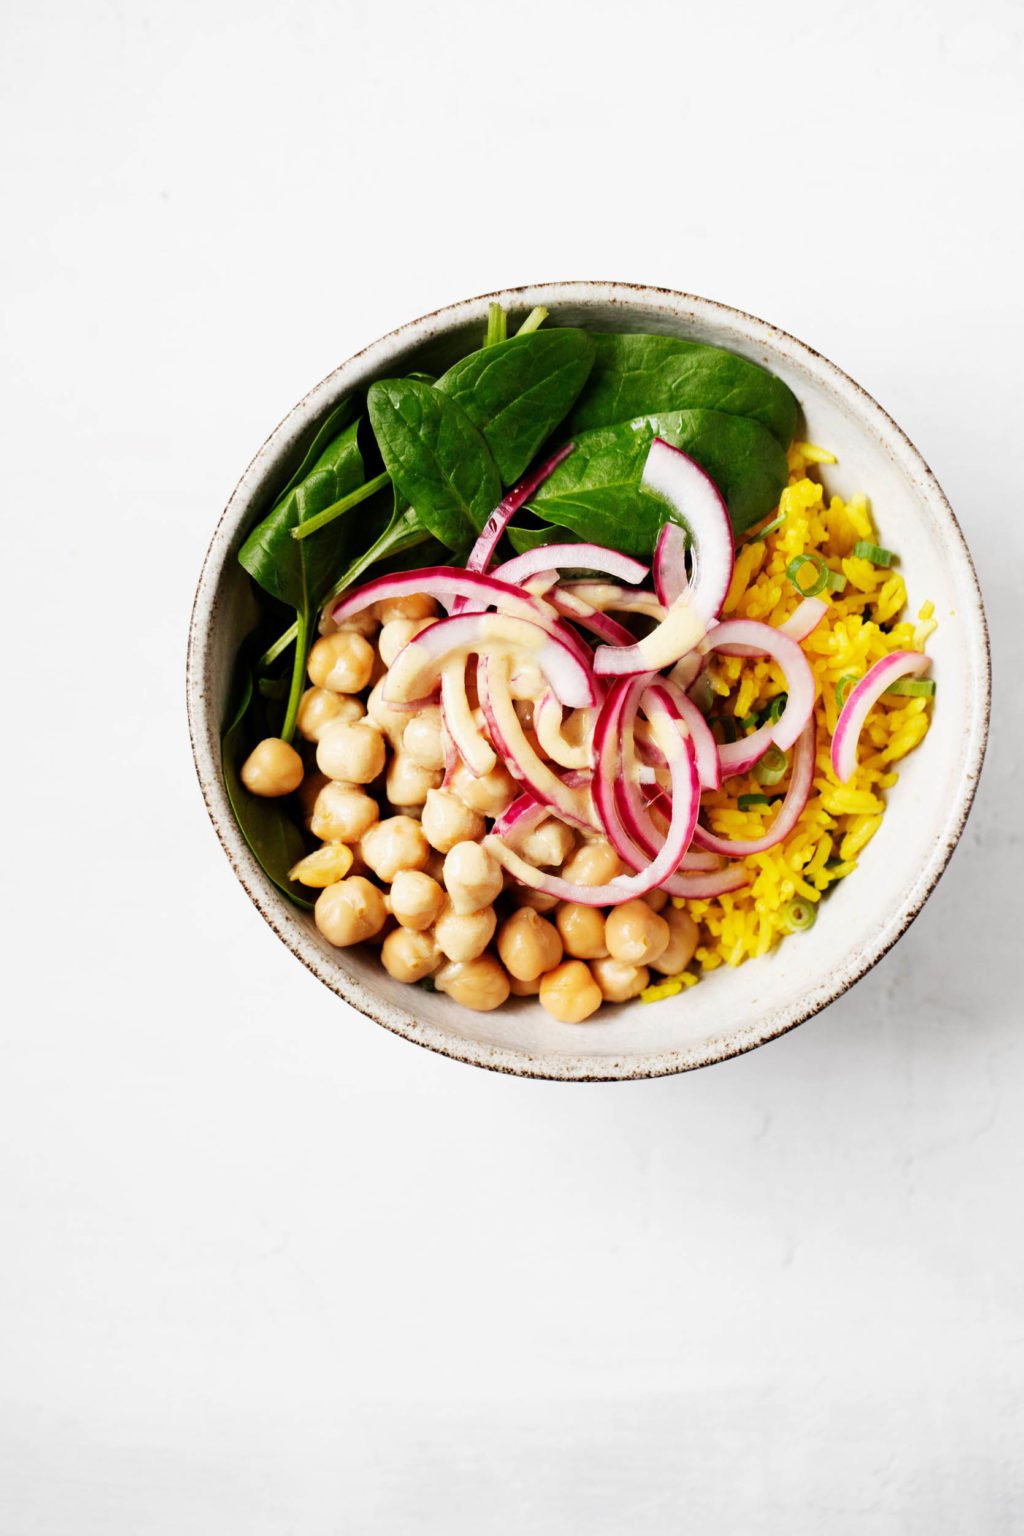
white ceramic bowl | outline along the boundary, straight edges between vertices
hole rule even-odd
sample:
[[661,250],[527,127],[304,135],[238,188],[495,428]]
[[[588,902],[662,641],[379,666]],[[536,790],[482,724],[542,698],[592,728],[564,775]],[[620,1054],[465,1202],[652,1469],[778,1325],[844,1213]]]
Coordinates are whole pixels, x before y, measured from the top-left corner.
[[[470,299],[404,325],[349,359],[312,390],[272,433],[247,469],[214,531],[196,593],[189,644],[187,689],[193,750],[202,791],[217,835],[242,885],[279,938],[333,991],[385,1027],[451,1057],[493,1069],[563,1080],[619,1079],[662,1075],[705,1065],[763,1044],[815,1014],[859,979],[905,932],[941,876],[966,821],[983,759],[989,710],[989,654],[982,598],[965,540],[937,481],[906,435],[858,385],[815,351],[765,322],[706,299],[629,284],[574,282],[507,290]],[[219,747],[234,654],[256,611],[236,555],[244,537],[296,461],[316,424],[337,399],[381,377],[419,367],[436,371],[477,344],[492,299],[519,313],[544,303],[558,322],[598,329],[661,332],[725,346],[762,364],[786,380],[804,407],[807,438],[831,448],[839,463],[825,472],[827,487],[845,495],[861,489],[871,497],[884,544],[899,550],[912,612],[930,597],[940,624],[929,645],[938,692],[934,722],[924,746],[903,763],[881,830],[863,853],[857,872],[834,889],[817,925],[762,960],[715,972],[690,991],[653,1007],[606,1008],[583,1026],[556,1023],[533,1002],[516,1000],[490,1015],[468,1012],[444,996],[393,982],[371,954],[334,950],[319,936],[310,917],[290,905],[263,876],[234,823],[219,772]]]

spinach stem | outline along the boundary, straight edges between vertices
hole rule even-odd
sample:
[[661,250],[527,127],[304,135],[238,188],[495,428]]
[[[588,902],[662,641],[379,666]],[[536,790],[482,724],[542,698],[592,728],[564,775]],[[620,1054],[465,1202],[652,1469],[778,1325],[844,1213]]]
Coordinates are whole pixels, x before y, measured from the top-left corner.
[[429,532],[420,525],[413,510],[409,507],[405,512],[398,514],[370,548],[346,570],[344,574],[334,585],[323,600],[322,606],[326,607],[336,597],[360,578],[368,568],[378,560],[394,555],[425,541],[429,536]]
[[537,306],[531,310],[517,330],[516,335],[524,335],[538,330],[547,318],[549,313],[548,309],[543,306]]
[[315,533],[383,488],[389,481],[389,476],[386,471],[369,480],[344,497],[298,525],[291,530],[291,536],[297,540],[302,540]]
[[275,640],[259,659],[257,666],[257,671],[265,671],[280,656],[284,653],[296,638],[298,628],[297,622],[293,622],[286,631]]
[[304,690],[310,623],[308,608],[298,611],[296,623],[296,647],[289,696],[283,725],[280,734],[281,739],[290,743],[294,735],[299,707]]
[[492,346],[505,340],[507,336],[507,314],[499,303],[491,303],[489,307],[487,327],[483,344],[485,348]]

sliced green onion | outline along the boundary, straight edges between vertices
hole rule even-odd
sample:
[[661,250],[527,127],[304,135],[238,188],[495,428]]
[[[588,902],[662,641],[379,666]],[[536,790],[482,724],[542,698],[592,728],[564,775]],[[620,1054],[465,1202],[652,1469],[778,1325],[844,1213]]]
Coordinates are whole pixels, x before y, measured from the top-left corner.
[[788,703],[788,694],[784,692],[775,697],[772,701],[767,711],[766,718],[766,723],[778,723]]
[[748,793],[739,795],[737,802],[738,810],[745,811],[757,807],[768,807],[772,803],[766,795],[758,793]]
[[752,713],[742,717],[739,721],[739,727],[747,733],[759,727],[759,718],[757,713]]
[[787,514],[780,514],[763,528],[750,535],[746,541],[750,543],[762,541],[782,527],[786,520]]
[[844,591],[847,585],[847,577],[841,572],[837,572],[829,569],[826,579],[826,585],[828,590],[840,593]]
[[[824,560],[816,553],[805,553],[795,557],[787,566],[786,573],[788,579],[801,597],[814,597],[826,590],[828,583],[828,568]],[[806,586],[801,582],[800,574],[806,565],[811,565],[817,573],[812,585]]]
[[787,928],[792,932],[808,930],[814,926],[817,914],[817,908],[813,903],[800,898],[796,898],[785,905],[780,911],[780,917]]
[[787,755],[773,744],[769,748],[754,768],[753,773],[756,780],[763,785],[770,787],[778,783],[786,773],[789,763]]
[[911,697],[933,697],[937,688],[933,679],[922,679],[904,678],[899,679],[888,686],[884,692],[890,694]]
[[842,709],[851,687],[855,685],[860,679],[856,674],[845,674],[836,684],[835,694],[838,707]]
[[865,559],[877,566],[888,568],[897,557],[894,552],[876,545],[868,540],[861,540],[856,543],[853,550],[854,557]]

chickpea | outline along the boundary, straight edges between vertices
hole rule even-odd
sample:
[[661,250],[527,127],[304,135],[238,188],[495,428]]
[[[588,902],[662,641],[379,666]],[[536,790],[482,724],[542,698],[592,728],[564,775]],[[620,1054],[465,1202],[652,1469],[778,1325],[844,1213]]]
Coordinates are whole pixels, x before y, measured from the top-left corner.
[[516,898],[520,905],[541,913],[547,913],[559,906],[559,898],[539,890],[523,887],[516,890]]
[[376,802],[361,789],[336,781],[327,781],[316,800],[310,826],[313,835],[325,841],[351,843],[357,843],[378,819],[379,811]]
[[362,635],[346,630],[340,630],[316,640],[311,650],[307,668],[311,682],[316,686],[347,694],[358,693],[368,685],[371,676],[375,654],[374,647]]
[[603,1000],[601,991],[586,965],[581,960],[573,959],[564,962],[543,976],[540,983],[539,1002],[554,1018],[567,1023],[579,1023],[591,1016],[601,1005]]
[[418,634],[437,621],[433,618],[416,619],[398,618],[390,621],[384,625],[378,638],[379,655],[386,669],[391,667],[401,649]]
[[444,892],[440,884],[424,871],[405,869],[397,872],[393,880],[390,896],[391,909],[398,922],[411,930],[420,931],[427,929],[434,923],[444,903]]
[[440,950],[432,935],[425,932],[417,932],[405,927],[399,927],[387,935],[381,948],[381,961],[385,969],[396,980],[407,983],[419,981],[436,969],[441,959]]
[[648,964],[657,960],[668,947],[670,936],[669,924],[639,897],[611,909],[606,921],[605,930],[606,943],[610,954],[615,959],[634,965]]
[[405,807],[422,807],[430,791],[435,790],[440,786],[443,776],[441,770],[431,770],[421,766],[402,747],[394,756],[389,766],[386,781],[387,797],[393,805]]
[[444,882],[456,913],[468,914],[492,903],[502,890],[504,881],[502,868],[489,852],[476,842],[463,841],[456,844],[448,853],[444,862]]
[[471,914],[458,914],[450,902],[446,900],[434,926],[434,934],[441,949],[447,959],[453,961],[472,960],[482,954],[492,939],[496,926],[496,916],[493,906],[485,907]]
[[374,605],[346,618],[338,625],[330,617],[321,616],[320,631],[322,635],[344,631],[358,634],[368,639],[374,636],[379,626],[379,622],[375,610]]
[[518,980],[533,980],[557,966],[562,959],[563,949],[561,938],[555,926],[529,907],[521,907],[504,922],[498,935],[497,947],[500,958],[510,974]]
[[423,768],[436,771],[444,769],[444,751],[441,732],[441,712],[437,705],[429,705],[410,716],[402,740],[402,749],[414,763]]
[[326,887],[317,898],[314,909],[315,922],[322,935],[334,946],[345,947],[367,940],[379,932],[386,922],[387,914],[383,896],[378,888],[362,877],[353,876]]
[[519,786],[506,767],[500,762],[490,773],[478,777],[473,775],[465,765],[460,763],[453,772],[450,782],[450,789],[470,808],[486,816],[498,817],[508,808],[519,793]]
[[370,783],[382,772],[385,762],[385,745],[381,732],[372,725],[361,721],[350,723],[340,719],[324,725],[317,747],[317,765],[330,779],[358,784]]
[[301,758],[292,746],[277,737],[268,737],[259,742],[243,764],[240,773],[243,784],[252,794],[262,797],[280,797],[294,792],[303,781],[304,766]]
[[400,870],[420,870],[426,862],[429,850],[419,823],[406,815],[398,815],[373,824],[359,842],[359,850],[368,867],[384,882],[391,883]]
[[461,1005],[476,1011],[490,1011],[499,1007],[506,1001],[510,990],[509,979],[498,961],[492,955],[481,955],[476,958],[443,966],[433,977],[436,990],[445,992]]
[[656,913],[662,913],[670,900],[668,893],[660,889],[656,889],[645,894],[643,898],[644,902]]
[[535,865],[561,865],[569,856],[575,846],[575,835],[567,824],[553,817],[548,817],[536,827],[525,835],[518,846],[522,857],[528,862]]
[[565,864],[561,872],[564,879],[578,885],[597,886],[606,884],[623,871],[621,861],[612,845],[602,839],[595,839],[582,844]]
[[687,911],[671,906],[664,912],[664,919],[668,925],[670,933],[669,943],[657,960],[651,962],[654,969],[666,975],[675,975],[686,969],[692,959],[699,940],[699,927]]
[[322,789],[330,781],[318,770],[307,771],[297,794],[297,798],[300,806],[303,823],[307,830],[311,831],[316,802]]
[[396,751],[401,747],[404,732],[412,716],[409,711],[392,706],[382,697],[383,679],[375,684],[367,700],[367,716],[385,736]]
[[605,938],[605,916],[600,909],[574,902],[566,902],[558,908],[555,920],[566,953],[575,958],[590,960],[604,958],[608,953]]
[[289,879],[304,884],[309,887],[321,889],[340,881],[352,871],[353,854],[348,845],[338,842],[324,844],[303,858],[288,871]]
[[539,992],[541,980],[541,976],[525,981],[509,976],[510,991],[512,995],[522,997],[536,996]]
[[381,600],[376,606],[378,619],[383,626],[397,619],[420,620],[435,617],[439,607],[434,599],[422,594],[409,594],[401,597]]
[[646,966],[635,966],[610,957],[595,960],[591,968],[595,980],[605,1000],[611,1002],[624,1002],[638,995],[649,983],[650,975]]
[[485,825],[483,816],[469,808],[451,791],[432,787],[426,794],[422,817],[423,830],[430,845],[440,852],[446,854],[460,841],[480,841],[484,835]]
[[363,717],[365,712],[361,701],[357,697],[341,695],[322,688],[311,687],[303,694],[298,711],[297,726],[300,734],[308,741],[318,741],[321,733],[327,724],[339,719],[351,723]]

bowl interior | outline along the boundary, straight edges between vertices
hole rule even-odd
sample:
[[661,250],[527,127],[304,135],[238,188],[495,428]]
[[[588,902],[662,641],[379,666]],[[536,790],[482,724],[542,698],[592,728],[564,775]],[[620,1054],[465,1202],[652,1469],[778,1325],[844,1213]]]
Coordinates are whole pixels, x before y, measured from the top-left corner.
[[[966,818],[984,749],[988,702],[988,664],[984,617],[970,556],[939,487],[912,445],[869,397],[823,358],[764,323],[703,300],[621,285],[561,284],[483,296],[402,328],[343,365],[301,402],[261,449],[236,490],[214,537],[198,589],[190,647],[189,702],[197,769],[214,825],[242,883],[275,931],[326,984],[383,1025],[459,1058],[502,1069],[562,1078],[654,1076],[708,1063],[770,1039],[824,1006],[874,963],[908,925],[941,873]],[[236,554],[248,530],[264,511],[320,419],[337,399],[383,375],[419,367],[435,372],[478,343],[482,319],[492,296],[519,312],[545,302],[557,321],[598,329],[659,331],[729,347],[780,374],[801,401],[807,438],[832,450],[839,462],[822,473],[828,490],[870,496],[883,543],[898,551],[913,614],[930,598],[940,625],[929,644],[938,691],[934,722],[924,745],[902,763],[881,829],[863,853],[857,872],[834,887],[813,930],[792,937],[766,958],[710,974],[697,988],[654,1006],[607,1008],[583,1026],[559,1025],[531,1001],[515,1001],[493,1014],[473,1014],[443,996],[392,982],[371,952],[334,950],[319,936],[310,918],[289,905],[263,876],[236,829],[219,776],[219,744],[236,648],[253,621],[254,604]]]

